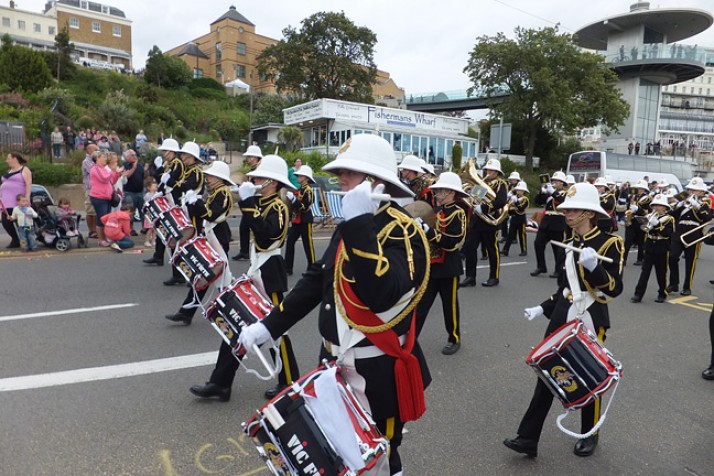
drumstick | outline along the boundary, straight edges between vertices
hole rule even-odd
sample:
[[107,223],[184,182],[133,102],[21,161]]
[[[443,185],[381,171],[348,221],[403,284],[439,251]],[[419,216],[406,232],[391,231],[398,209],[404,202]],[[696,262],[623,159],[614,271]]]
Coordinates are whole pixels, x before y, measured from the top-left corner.
[[[582,249],[568,244],[556,241],[550,240],[550,244],[579,253],[581,253]],[[613,259],[597,254],[596,255],[597,258],[608,263],[613,263]]]
[[[382,201],[390,201],[392,197],[388,194],[371,193],[370,196],[373,200],[374,199]],[[345,195],[349,192],[338,191],[336,192],[329,192],[333,194],[343,196]]]

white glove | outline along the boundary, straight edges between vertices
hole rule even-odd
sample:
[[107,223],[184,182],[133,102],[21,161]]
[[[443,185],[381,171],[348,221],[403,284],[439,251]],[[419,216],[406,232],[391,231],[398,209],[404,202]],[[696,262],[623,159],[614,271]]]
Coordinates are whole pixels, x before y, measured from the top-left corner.
[[252,182],[246,181],[239,186],[238,191],[241,200],[245,200],[249,198],[254,196],[256,192],[256,186]]
[[481,204],[479,204],[474,207],[474,209],[475,213],[481,215],[479,214],[483,214],[483,208]]
[[287,191],[286,194],[287,199],[294,203],[295,200],[295,196],[293,192],[289,191]]
[[239,344],[250,352],[255,344],[259,346],[271,339],[270,333],[264,324],[259,322],[248,326],[241,330],[239,337]]
[[653,214],[648,220],[648,227],[651,229],[658,225],[659,223],[659,217],[655,214]]
[[659,219],[656,224],[658,226],[662,225],[666,222],[669,215],[666,214],[659,218]]
[[637,211],[639,207],[637,206],[639,205],[633,204],[631,205],[630,205],[629,209],[631,210],[629,211],[635,212]]
[[195,204],[198,201],[199,197],[198,193],[194,190],[189,190],[185,192],[184,197],[185,202],[191,205]]
[[514,204],[517,203],[518,199],[519,198],[515,195],[512,195],[509,200],[510,202]]
[[384,185],[380,184],[375,187],[374,192],[372,190],[372,183],[365,181],[360,184],[345,194],[342,200],[342,210],[346,222],[356,217],[367,214],[374,214],[379,206],[379,200],[376,200],[371,197],[371,193],[382,193],[384,190]]
[[537,317],[544,315],[544,309],[540,305],[538,306],[524,309],[524,316],[527,320],[531,321]]
[[553,194],[555,190],[552,184],[547,184],[546,189],[547,193],[549,194]]
[[693,208],[698,210],[701,206],[701,202],[695,197],[694,196],[689,199],[690,205]]
[[167,184],[170,178],[170,173],[167,172],[163,174],[162,175],[160,179],[161,183],[166,184]]
[[595,269],[598,263],[596,255],[596,251],[591,247],[586,247],[581,251],[579,259],[579,263],[586,269],[591,272]]
[[154,160],[154,162],[153,162],[156,168],[159,168],[163,166],[163,159],[161,156],[157,156]]
[[415,220],[423,230],[426,233],[428,233],[430,229],[429,225],[426,223],[424,221],[421,217],[416,217]]

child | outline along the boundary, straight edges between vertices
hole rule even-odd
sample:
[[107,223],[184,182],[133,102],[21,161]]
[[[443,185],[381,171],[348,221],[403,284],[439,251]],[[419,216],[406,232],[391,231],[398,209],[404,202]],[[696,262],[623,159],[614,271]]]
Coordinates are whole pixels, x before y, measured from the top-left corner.
[[119,211],[109,213],[101,218],[105,228],[105,234],[108,240],[112,240],[110,247],[121,253],[123,249],[132,248],[135,242],[130,238],[130,233],[131,227],[130,223],[134,210],[133,205],[128,202],[122,205]]
[[69,199],[63,197],[58,200],[58,206],[56,210],[56,214],[58,218],[58,225],[63,227],[67,236],[77,236],[78,232],[75,226],[75,216],[76,212],[72,209]]
[[26,196],[22,194],[16,195],[17,205],[13,210],[11,217],[12,221],[16,222],[20,241],[26,243],[26,249],[22,252],[29,252],[37,249],[34,233],[34,218],[38,218],[38,214],[29,205],[29,201]]
[[[153,224],[149,218],[145,214],[144,218],[143,227],[146,231],[146,239],[144,246],[148,248],[152,248],[155,246],[156,238],[156,233],[154,229]],[[147,179],[145,185],[147,192],[144,197],[144,203],[149,203],[157,193],[158,187],[156,180],[152,177]]]

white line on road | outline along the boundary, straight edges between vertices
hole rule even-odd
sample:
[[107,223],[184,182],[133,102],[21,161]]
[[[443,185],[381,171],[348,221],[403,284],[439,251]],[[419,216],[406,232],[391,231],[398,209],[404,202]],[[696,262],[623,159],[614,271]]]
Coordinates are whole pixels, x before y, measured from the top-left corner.
[[33,318],[80,313],[126,308],[131,307],[138,306],[138,303],[126,303],[124,304],[109,305],[85,308],[79,308],[56,311],[52,311],[40,313],[24,314],[8,316],[0,316],[0,322]]
[[143,375],[160,372],[190,368],[208,365],[215,363],[218,351],[204,353],[109,366],[81,369],[51,373],[0,379],[0,392],[24,390],[111,379]]

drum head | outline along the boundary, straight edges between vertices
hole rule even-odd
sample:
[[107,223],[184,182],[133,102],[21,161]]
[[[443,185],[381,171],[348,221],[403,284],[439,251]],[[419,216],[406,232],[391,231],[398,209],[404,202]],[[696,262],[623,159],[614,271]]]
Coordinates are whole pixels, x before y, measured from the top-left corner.
[[436,221],[436,215],[432,207],[426,202],[422,200],[417,200],[404,206],[404,209],[414,218],[421,218],[429,227],[434,228]]
[[574,338],[574,330],[580,323],[580,321],[571,321],[562,326],[542,341],[539,345],[535,347],[526,360],[526,362],[530,365],[548,355],[553,354],[553,348],[557,347],[570,339]]

